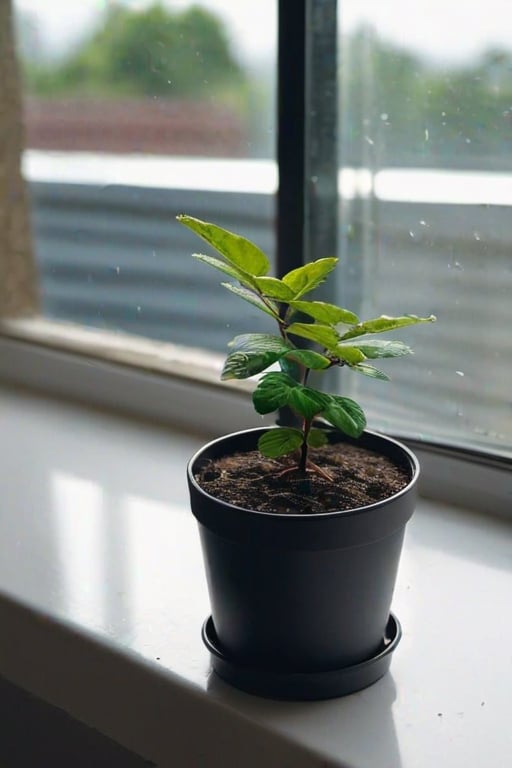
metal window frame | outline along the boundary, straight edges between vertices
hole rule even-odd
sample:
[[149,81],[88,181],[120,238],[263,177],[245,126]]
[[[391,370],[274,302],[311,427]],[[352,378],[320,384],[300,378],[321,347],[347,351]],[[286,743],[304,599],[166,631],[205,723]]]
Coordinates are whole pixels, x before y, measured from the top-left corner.
[[[279,173],[277,201],[276,261],[278,276],[318,258],[337,255],[338,249],[338,219],[339,203],[338,180],[337,51],[338,47],[337,0],[278,0],[277,120],[277,162]],[[297,418],[287,407],[279,411],[278,424],[295,424]],[[317,291],[317,298],[332,301],[335,297],[331,282]],[[335,387],[339,378],[335,370],[326,375]]]
[[337,253],[338,212],[337,92],[337,0],[278,0],[278,113],[277,160],[279,171],[279,184],[277,196],[277,267],[280,275],[313,259]]

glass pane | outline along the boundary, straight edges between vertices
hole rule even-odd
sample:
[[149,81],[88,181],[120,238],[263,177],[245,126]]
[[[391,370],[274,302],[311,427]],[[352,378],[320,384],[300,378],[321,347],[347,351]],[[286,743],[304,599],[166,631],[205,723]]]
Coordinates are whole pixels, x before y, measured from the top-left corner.
[[[264,0],[256,5],[245,0],[207,0],[203,3],[84,0],[66,5],[57,0],[15,0],[18,49],[24,71],[26,148],[23,166],[32,191],[34,232],[44,314],[49,318],[222,351],[232,334],[229,325],[233,314],[238,314],[236,298],[219,288],[220,277],[190,258],[192,250],[204,250],[198,240],[174,220],[181,211],[245,233],[273,257],[273,198],[276,186],[275,144],[276,0]],[[259,316],[247,309],[247,326],[264,327]]]
[[415,357],[382,362],[381,366],[392,378],[391,385],[352,375],[349,385],[367,406],[374,426],[387,430],[511,455],[512,425],[510,382],[512,375],[512,221],[511,217],[512,193],[512,48],[503,21],[503,3],[491,0],[485,6],[480,2],[429,1],[412,4],[397,0],[379,4],[368,0],[345,0],[342,5],[340,70],[341,100],[340,148],[342,169],[343,217],[344,300],[366,317],[388,314],[437,314],[438,323],[391,335],[404,339],[416,349]]

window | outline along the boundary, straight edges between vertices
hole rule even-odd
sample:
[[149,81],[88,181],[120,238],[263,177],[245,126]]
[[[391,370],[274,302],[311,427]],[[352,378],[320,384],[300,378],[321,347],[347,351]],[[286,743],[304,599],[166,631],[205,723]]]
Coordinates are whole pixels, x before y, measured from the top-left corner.
[[[411,8],[401,0],[386,4],[342,2],[336,26],[336,0],[252,3],[204,2],[205,15],[215,12],[229,58],[225,75],[216,75],[213,50],[192,44],[195,36],[186,28],[175,47],[177,60],[193,52],[201,64],[191,86],[194,96],[173,90],[173,60],[159,38],[143,45],[145,60],[117,55],[119,35],[129,27],[138,41],[145,16],[156,12],[154,3],[112,3],[100,18],[97,3],[81,3],[79,24],[84,36],[50,62],[44,40],[61,15],[53,5],[17,0],[19,50],[24,57],[29,145],[24,166],[32,191],[37,254],[45,316],[116,332],[120,344],[124,333],[221,352],[234,331],[228,326],[239,312],[236,300],[219,292],[217,277],[189,260],[192,240],[173,221],[173,213],[183,210],[244,233],[276,258],[276,269],[283,271],[306,259],[338,252],[342,262],[334,299],[366,317],[412,312],[438,315],[438,324],[399,335],[418,349],[416,358],[393,361],[391,385],[340,372],[340,387],[362,400],[375,427],[434,443],[511,458],[512,416],[508,386],[512,356],[510,333],[512,265],[508,216],[512,197],[509,71],[512,54],[499,23],[481,22],[478,3],[468,3],[464,30],[457,28],[457,4],[431,3]],[[189,121],[181,134],[157,128],[173,114]],[[186,16],[188,3],[160,4],[158,12]],[[101,42],[113,55],[109,64],[97,53]],[[275,152],[275,90],[280,132]],[[244,312],[248,330],[261,320]],[[228,131],[221,124],[228,111],[233,120]],[[70,81],[74,103],[64,103]],[[499,7],[488,19],[500,19]],[[274,24],[280,17],[278,41]]]
[[512,264],[510,210],[512,203],[511,143],[512,139],[512,50],[502,25],[502,4],[491,1],[483,15],[481,2],[465,2],[463,10],[455,1],[408,4],[399,0],[384,4],[347,0],[340,5],[340,81],[341,89],[340,154],[345,192],[342,203],[344,282],[341,292],[364,316],[410,313],[438,315],[438,324],[400,335],[418,350],[414,360],[394,361],[385,394],[376,382],[357,379],[349,383],[372,412],[372,421],[385,430],[393,430],[435,441],[511,455],[512,413],[509,383],[512,373],[512,301]]
[[273,255],[273,194],[276,186],[275,153],[275,0],[260,3],[215,1],[203,3],[118,2],[99,4],[93,0],[64,7],[56,0],[42,4],[31,0],[15,0],[18,47],[23,67],[26,144],[24,167],[32,192],[36,258],[40,277],[43,313],[46,318],[187,345],[223,351],[231,333],[226,321],[226,308],[237,305],[234,297],[218,295],[216,277],[190,261],[191,240],[173,218],[182,211],[245,231]]

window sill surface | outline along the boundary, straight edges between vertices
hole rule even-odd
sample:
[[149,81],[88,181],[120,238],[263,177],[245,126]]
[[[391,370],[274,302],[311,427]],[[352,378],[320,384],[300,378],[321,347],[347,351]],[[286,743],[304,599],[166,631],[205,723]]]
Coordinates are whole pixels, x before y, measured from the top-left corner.
[[508,522],[422,499],[409,526],[393,606],[405,632],[388,674],[371,688],[343,699],[312,703],[287,703],[264,700],[229,688],[211,673],[208,655],[200,640],[200,627],[209,610],[196,525],[189,511],[184,467],[188,458],[204,440],[200,437],[3,387],[0,391],[0,406],[4,451],[0,468],[2,495],[0,518],[0,675],[62,709],[159,766],[255,766],[280,767],[345,766],[351,768],[421,768],[428,766],[506,768],[512,753],[512,736],[508,722],[512,677],[510,596],[512,592],[511,527]]

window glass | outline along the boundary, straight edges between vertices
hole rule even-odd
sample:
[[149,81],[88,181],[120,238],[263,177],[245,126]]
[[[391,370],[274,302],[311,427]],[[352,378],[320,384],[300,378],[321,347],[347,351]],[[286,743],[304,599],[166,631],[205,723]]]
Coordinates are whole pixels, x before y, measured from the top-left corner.
[[[194,346],[222,350],[232,334],[229,326],[237,308],[237,299],[218,288],[219,278],[205,267],[190,260],[190,251],[202,248],[197,240],[173,219],[182,211],[244,233],[273,256],[273,196],[276,188],[275,139],[276,0],[263,0],[256,4],[243,0],[207,0],[203,2],[120,0],[102,3],[92,0],[66,4],[56,0],[15,0],[17,44],[23,70],[26,147],[23,168],[32,193],[35,248],[45,317]],[[248,326],[265,324],[254,309],[254,318],[244,312]]]
[[512,376],[512,218],[512,50],[500,0],[489,0],[484,10],[482,3],[432,0],[411,4],[403,0],[378,3],[367,0],[345,0],[341,5],[340,91],[341,95],[340,151],[342,171],[343,285],[339,287],[342,298],[366,318],[386,314],[437,314],[438,323],[395,334],[417,348],[415,357],[382,362],[382,367],[392,378],[391,385],[352,375],[349,385],[369,407],[373,423],[385,429],[510,455],[512,440],[512,404],[509,387]]

